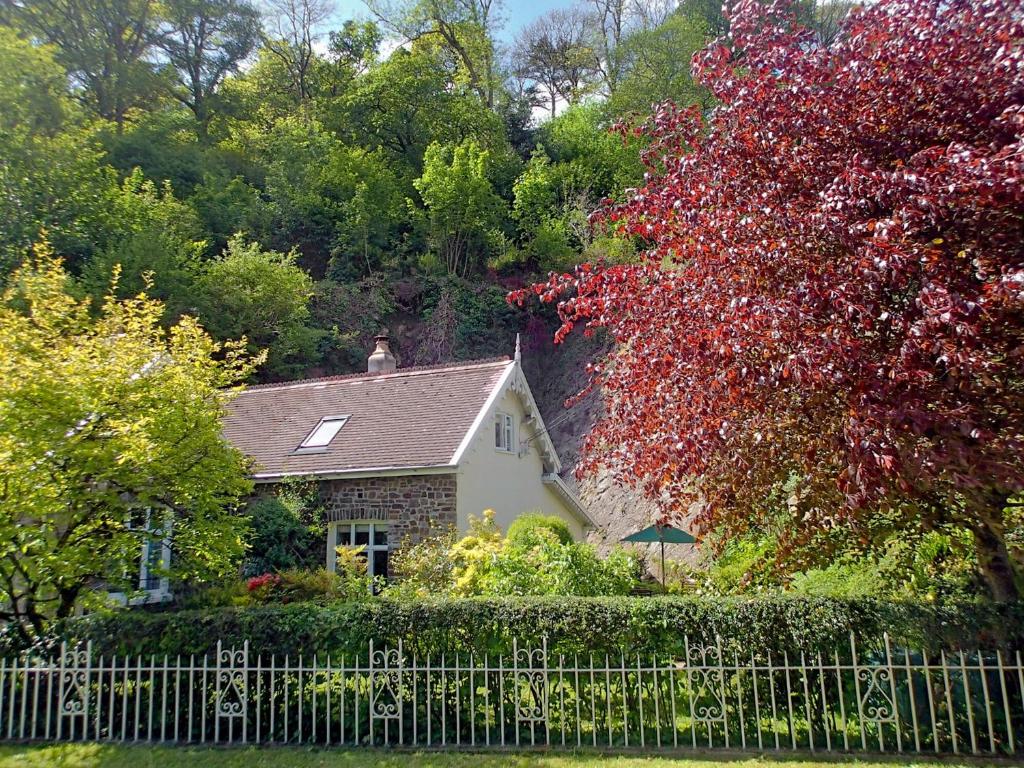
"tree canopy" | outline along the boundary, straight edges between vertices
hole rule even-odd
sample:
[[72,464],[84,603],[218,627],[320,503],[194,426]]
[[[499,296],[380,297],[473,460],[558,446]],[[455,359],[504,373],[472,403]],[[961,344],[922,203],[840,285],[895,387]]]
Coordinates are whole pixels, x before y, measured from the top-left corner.
[[43,245],[34,257],[14,274],[0,301],[0,532],[0,593],[3,597],[3,618],[27,636],[38,634],[50,620],[69,616],[79,606],[102,598],[102,587],[119,588],[130,594],[139,584],[138,558],[147,539],[173,536],[172,568],[178,576],[191,578],[229,574],[243,553],[243,530],[230,508],[251,489],[246,459],[221,436],[221,415],[234,387],[261,361],[238,343],[218,344],[190,317],[164,329],[162,305],[142,294],[122,301],[110,296],[99,308],[68,293],[69,275]]
[[623,481],[641,484],[670,517],[684,516],[691,500],[703,503],[695,524],[726,539],[754,529],[770,529],[781,541],[780,556],[819,560],[848,545],[871,546],[886,537],[936,529],[970,532],[980,567],[996,599],[1017,598],[1018,563],[1007,537],[1012,499],[1024,489],[1024,369],[1020,352],[1024,338],[1024,248],[1021,243],[1021,48],[1021,6],[1015,1],[883,0],[852,12],[834,41],[825,45],[781,4],[742,1],[732,10],[730,36],[695,57],[695,70],[718,104],[712,113],[665,104],[635,133],[648,137],[648,183],[620,203],[606,206],[598,217],[617,233],[642,245],[642,259],[628,264],[587,263],[515,297],[559,301],[562,339],[576,324],[612,333],[618,350],[594,369],[592,383],[603,390],[606,415],[589,437],[586,467],[608,465]]

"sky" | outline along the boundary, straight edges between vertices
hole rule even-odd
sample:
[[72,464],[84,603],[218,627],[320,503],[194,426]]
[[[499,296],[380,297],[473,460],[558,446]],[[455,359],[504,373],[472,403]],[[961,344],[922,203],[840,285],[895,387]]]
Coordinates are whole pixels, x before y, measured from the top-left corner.
[[[551,9],[570,5],[572,0],[504,0],[502,13],[505,23],[500,32],[500,40],[505,43],[510,43],[520,29],[535,18]],[[372,15],[363,0],[335,0],[335,11],[334,15],[337,25],[350,18],[360,18],[371,19]]]

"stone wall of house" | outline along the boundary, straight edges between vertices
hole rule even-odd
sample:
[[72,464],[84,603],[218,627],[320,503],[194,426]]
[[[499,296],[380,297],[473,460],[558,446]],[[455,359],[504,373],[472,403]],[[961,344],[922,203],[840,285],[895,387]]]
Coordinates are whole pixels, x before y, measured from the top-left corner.
[[456,524],[456,476],[452,474],[441,474],[373,478],[325,480],[321,482],[321,494],[328,522],[347,520],[373,520],[388,521],[390,528],[389,540],[396,546],[407,540],[414,544],[433,532]]

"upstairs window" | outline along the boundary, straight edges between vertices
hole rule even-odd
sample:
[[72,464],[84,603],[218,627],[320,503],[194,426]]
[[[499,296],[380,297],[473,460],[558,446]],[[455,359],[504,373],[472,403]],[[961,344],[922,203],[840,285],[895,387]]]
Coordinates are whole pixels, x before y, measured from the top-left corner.
[[298,450],[319,449],[325,449],[331,442],[350,417],[346,416],[323,417],[320,421],[301,443]]
[[509,452],[513,452],[514,440],[514,428],[512,416],[508,414],[499,413],[496,414],[494,427],[495,431],[495,448],[500,451]]

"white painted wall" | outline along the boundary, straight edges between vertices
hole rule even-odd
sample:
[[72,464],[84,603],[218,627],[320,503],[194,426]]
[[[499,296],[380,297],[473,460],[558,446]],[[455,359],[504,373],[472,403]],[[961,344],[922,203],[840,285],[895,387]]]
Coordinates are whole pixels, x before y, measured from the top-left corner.
[[532,441],[522,456],[497,450],[494,446],[494,419],[497,412],[512,414],[515,427],[514,444],[520,445],[536,433],[538,426],[533,422],[524,422],[526,412],[518,395],[506,386],[505,390],[490,407],[478,432],[467,447],[459,464],[457,475],[457,520],[460,531],[466,530],[469,514],[480,516],[484,509],[493,508],[497,525],[505,532],[511,522],[522,513],[534,511],[557,515],[567,521],[575,539],[582,540],[584,531],[580,520],[551,486],[542,482],[543,464],[538,447],[539,440]]

